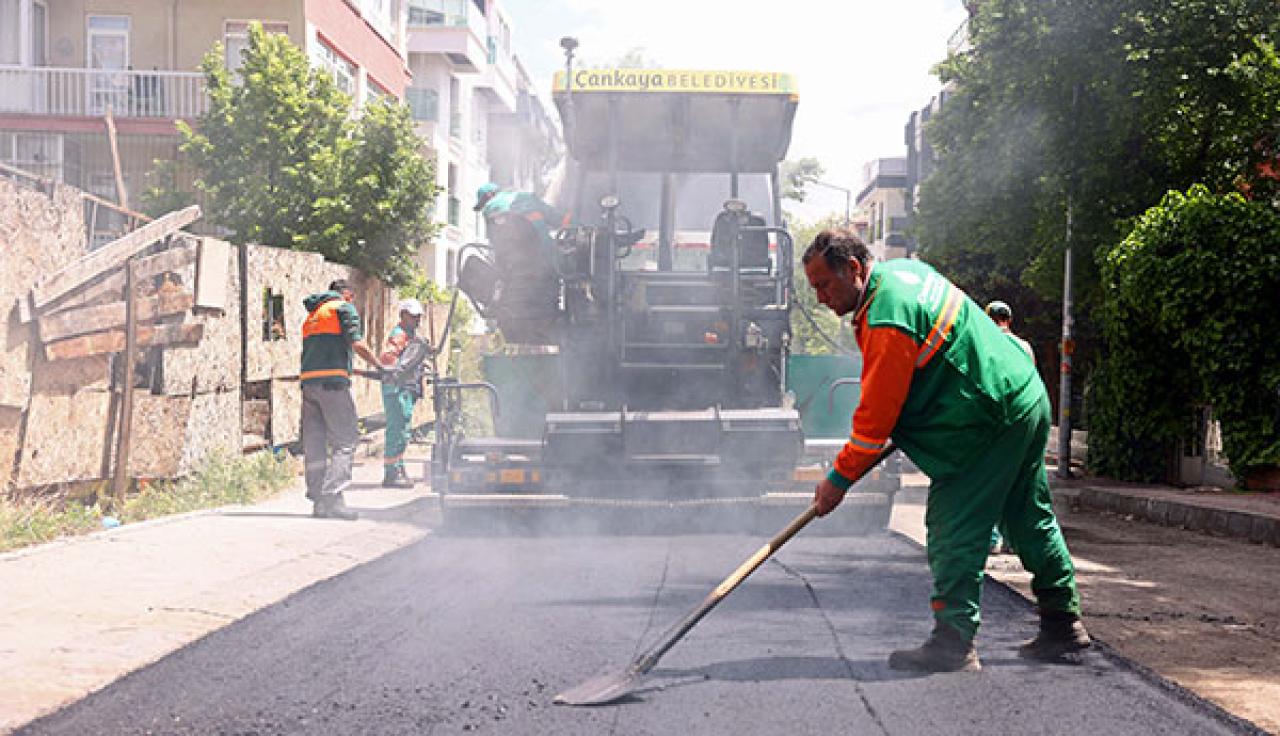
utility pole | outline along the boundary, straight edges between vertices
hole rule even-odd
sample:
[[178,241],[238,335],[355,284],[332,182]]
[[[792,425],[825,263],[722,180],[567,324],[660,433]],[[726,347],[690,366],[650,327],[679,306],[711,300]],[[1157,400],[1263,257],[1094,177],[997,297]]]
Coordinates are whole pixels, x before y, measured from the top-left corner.
[[852,191],[851,189],[820,180],[814,179],[813,183],[843,192],[845,194],[846,202],[844,218],[844,225],[847,229],[851,224],[851,211]]
[[572,94],[573,80],[573,62],[575,51],[579,44],[575,37],[565,36],[558,41],[565,55],[565,85],[567,118],[564,133],[567,145],[576,125],[576,117]]
[[[1062,478],[1071,478],[1071,442],[1072,366],[1075,347],[1073,336],[1073,247],[1073,197],[1076,184],[1075,166],[1074,162],[1067,181],[1064,244],[1064,291],[1063,298],[1060,376],[1058,458],[1057,477]],[[1079,83],[1073,86],[1072,100],[1073,123],[1078,123],[1078,110],[1080,87]]]

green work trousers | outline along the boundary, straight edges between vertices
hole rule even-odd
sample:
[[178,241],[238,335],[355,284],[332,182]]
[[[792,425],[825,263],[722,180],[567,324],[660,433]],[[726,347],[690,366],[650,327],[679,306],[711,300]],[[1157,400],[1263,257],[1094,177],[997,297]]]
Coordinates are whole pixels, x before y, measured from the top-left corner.
[[1080,613],[1072,561],[1053,511],[1044,458],[1050,427],[1050,408],[1046,395],[1032,411],[996,436],[991,445],[958,472],[932,480],[926,510],[927,554],[934,581],[932,604],[935,617],[972,639],[978,629],[981,586],[993,528],[997,523],[1029,572],[1040,609]]
[[383,384],[382,394],[386,424],[384,448],[384,479],[392,479],[403,474],[404,456],[411,437],[412,425],[412,416],[417,397],[409,389],[391,384]]

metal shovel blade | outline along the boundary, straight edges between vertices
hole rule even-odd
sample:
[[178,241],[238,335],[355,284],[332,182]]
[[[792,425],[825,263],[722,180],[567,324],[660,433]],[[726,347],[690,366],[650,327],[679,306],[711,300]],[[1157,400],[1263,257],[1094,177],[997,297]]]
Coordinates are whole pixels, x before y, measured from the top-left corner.
[[605,673],[594,677],[555,696],[553,702],[560,705],[587,706],[608,704],[618,700],[631,693],[643,679],[643,673],[633,667],[622,673]]

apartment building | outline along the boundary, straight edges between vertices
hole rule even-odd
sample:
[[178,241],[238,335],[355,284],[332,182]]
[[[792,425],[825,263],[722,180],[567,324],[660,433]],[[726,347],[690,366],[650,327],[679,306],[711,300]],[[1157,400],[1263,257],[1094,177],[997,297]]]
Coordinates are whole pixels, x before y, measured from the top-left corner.
[[906,231],[908,222],[906,205],[907,179],[907,157],[876,158],[863,166],[863,187],[857,195],[856,204],[867,215],[868,223],[865,241],[873,257],[879,260],[906,257],[909,253]]
[[[176,120],[192,120],[205,109],[204,79],[198,70],[202,59],[218,41],[225,45],[224,60],[229,68],[237,67],[251,21],[260,21],[266,30],[288,35],[318,66],[329,70],[357,104],[381,95],[402,99],[411,79],[405,55],[405,0],[53,0],[0,0],[0,162],[85,189],[106,199],[134,206],[156,159],[173,159],[177,154]],[[108,113],[115,133],[123,191],[119,191],[107,125]],[[111,237],[108,224],[100,239]]]
[[476,189],[487,181],[540,193],[546,168],[558,150],[558,133],[513,48],[513,24],[501,4],[493,0],[408,0],[407,26],[408,30],[407,57],[413,80],[405,94],[420,134],[435,153],[437,178],[441,191],[437,212],[442,227],[436,240],[422,251],[419,259],[433,280],[451,285],[456,277],[456,255],[461,245],[484,238],[483,219],[472,210]]
[[[943,109],[957,89],[955,82],[948,82],[925,106],[911,113],[904,128],[904,141],[907,151],[906,199],[905,204],[908,221],[908,249],[913,252],[917,249],[917,243],[911,232],[919,206],[921,186],[938,166],[939,158],[935,150],[929,142],[926,131],[929,121]],[[948,54],[965,54],[972,50],[969,19],[965,19],[950,36],[947,43]],[[972,3],[968,6],[971,18],[976,9]]]

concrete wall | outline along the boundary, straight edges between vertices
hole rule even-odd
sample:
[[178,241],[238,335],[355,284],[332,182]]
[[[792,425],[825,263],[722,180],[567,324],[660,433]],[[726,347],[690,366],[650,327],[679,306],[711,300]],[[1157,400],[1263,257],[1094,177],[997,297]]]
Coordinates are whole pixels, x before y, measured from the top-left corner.
[[[319,255],[259,246],[246,246],[248,302],[244,311],[248,351],[242,351],[240,248],[215,249],[227,259],[220,309],[203,308],[162,320],[204,325],[199,344],[148,349],[138,354],[129,469],[134,477],[170,477],[189,474],[210,451],[242,449],[241,371],[243,354],[251,382],[268,381],[273,445],[297,441],[300,410],[299,370],[304,298],[340,277],[352,282],[358,294],[357,307],[365,321],[366,342],[377,352],[395,320],[396,295],[388,288],[351,267],[327,263]],[[35,487],[110,477],[116,443],[113,430],[121,405],[112,380],[114,356],[104,355],[47,362],[31,326],[17,323],[17,297],[28,293],[38,278],[68,265],[85,254],[83,208],[77,189],[55,184],[50,194],[0,178],[0,273],[0,303],[4,318],[0,323],[0,486]],[[362,417],[382,412],[380,383],[359,377],[354,380],[356,403]],[[265,294],[275,294],[284,310],[279,340],[263,330],[267,317]],[[194,290],[198,274],[192,263],[167,276],[185,290]]]
[[0,269],[5,275],[0,281],[0,488],[11,480],[21,436],[22,420],[31,392],[33,326],[18,324],[16,304],[18,296],[27,294],[40,276],[58,270],[84,254],[85,225],[79,192],[69,187],[57,186],[48,194],[21,185],[0,176]]
[[[356,290],[356,307],[364,322],[365,342],[376,352],[380,352],[387,333],[397,320],[395,294],[380,282],[351,267],[329,263],[317,254],[253,245],[247,250],[248,274],[246,380],[251,382],[270,381],[271,443],[277,445],[297,442],[302,395],[298,384],[302,346],[301,328],[307,314],[302,301],[310,294],[325,291],[330,282],[339,278],[348,280]],[[380,383],[355,376],[352,387],[360,416],[368,416],[382,411]],[[283,306],[282,330],[269,331],[266,326],[268,295]],[[357,368],[368,368],[358,356],[354,361]]]

